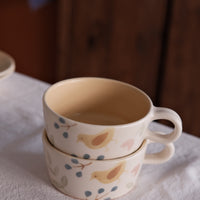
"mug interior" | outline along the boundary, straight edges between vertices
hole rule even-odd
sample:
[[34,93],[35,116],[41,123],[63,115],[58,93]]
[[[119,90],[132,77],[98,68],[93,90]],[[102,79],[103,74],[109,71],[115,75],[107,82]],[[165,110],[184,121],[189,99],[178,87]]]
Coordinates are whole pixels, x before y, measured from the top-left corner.
[[100,78],[76,78],[59,82],[50,87],[46,92],[44,96],[44,101],[49,108],[53,111],[58,114],[76,121],[79,121],[85,123],[100,125],[116,125],[125,124],[129,123],[134,122],[144,117],[149,112],[151,105],[151,101],[145,93],[131,85],[118,81],[110,79]]

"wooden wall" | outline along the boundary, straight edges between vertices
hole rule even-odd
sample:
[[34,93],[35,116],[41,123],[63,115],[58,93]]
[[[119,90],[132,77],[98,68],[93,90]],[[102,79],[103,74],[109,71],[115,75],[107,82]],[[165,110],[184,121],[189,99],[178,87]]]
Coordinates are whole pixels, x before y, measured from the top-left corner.
[[10,54],[16,59],[17,67],[17,71],[49,82],[53,82],[55,80],[54,76],[55,72],[56,59],[55,55],[56,49],[56,24],[57,18],[56,11],[56,2],[52,2],[46,6],[36,11],[32,10],[29,6],[27,0],[0,0],[0,49],[5,51]]
[[[61,21],[59,28],[60,38],[58,54],[60,62],[58,65],[58,73],[57,80],[63,79],[67,77],[86,76],[97,76],[108,77],[128,82],[137,86],[144,90],[154,99],[156,95],[156,85],[161,46],[163,24],[165,16],[165,12],[166,2],[157,0],[149,1],[135,1],[129,0],[123,1],[117,0],[113,1],[101,0],[87,0],[83,1],[79,0],[71,1],[60,0],[58,5],[59,13],[65,13],[65,16],[61,15],[58,21]],[[66,37],[63,40],[63,31]]]
[[183,129],[195,135],[200,136],[200,122],[199,124],[200,115],[200,49],[200,1],[198,0],[189,1],[187,0],[175,0],[171,8],[171,13],[172,17],[169,28],[169,33],[166,60],[164,68],[165,68],[164,78],[161,97],[161,105],[169,107],[176,110],[181,116],[183,120]]
[[51,83],[67,78],[83,76],[96,76],[113,78],[130,83],[144,90],[152,99],[156,106],[162,106],[171,108],[178,112],[183,120],[183,126],[184,130],[200,137],[200,125],[198,121],[200,109],[200,91],[198,85],[200,85],[200,80],[198,76],[200,73],[200,44],[198,36],[200,35],[200,2],[197,0],[192,1],[182,0],[153,0],[149,1],[143,0],[138,1],[134,0],[61,0],[53,1],[46,6],[34,12],[29,8],[26,0],[9,0],[7,1],[0,1],[0,49],[5,50],[16,58],[17,66],[17,71],[21,72]]

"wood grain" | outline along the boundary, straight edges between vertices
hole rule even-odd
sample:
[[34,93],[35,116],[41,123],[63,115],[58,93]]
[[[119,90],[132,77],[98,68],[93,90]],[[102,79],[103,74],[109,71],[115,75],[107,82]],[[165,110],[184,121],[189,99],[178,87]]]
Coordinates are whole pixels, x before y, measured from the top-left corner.
[[107,66],[108,47],[110,35],[110,21],[112,9],[111,5],[112,1],[102,0],[88,0],[84,1],[78,0],[74,2],[74,8],[72,34],[71,63],[70,68],[71,70],[68,76],[72,77],[79,76],[104,76],[104,71]]
[[56,57],[55,58],[56,46],[56,6],[55,2],[52,2],[46,6],[35,11],[30,8],[27,0],[22,0],[18,1],[12,0],[0,1],[0,49],[5,51],[10,54],[15,58],[16,62],[16,69],[17,71],[48,82],[54,82],[54,72]]
[[[71,27],[69,39],[70,43],[67,48],[66,52],[70,52],[67,58],[59,58],[62,60],[67,60],[65,63],[66,67],[62,69],[64,76],[59,77],[65,78],[81,76],[96,76],[113,78],[127,82],[135,85],[146,91],[154,100],[155,96],[155,92],[159,60],[160,56],[161,42],[163,27],[163,23],[165,15],[165,7],[166,1],[152,0],[154,1],[137,1],[127,0],[123,1],[117,0],[113,1],[101,0],[87,0],[83,1],[79,0],[74,0],[72,6],[72,20],[68,21],[71,25],[67,24],[66,27]],[[60,27],[65,29],[64,25]],[[68,37],[69,33],[65,35]],[[68,42],[63,45],[69,44]]]
[[73,1],[71,0],[58,0],[57,11],[57,42],[56,61],[57,65],[55,72],[55,80],[57,81],[62,80],[66,78],[66,74],[68,74],[70,62],[70,58],[71,52],[70,54],[71,47],[72,27]]
[[150,1],[127,1],[123,1],[117,0],[113,6],[113,18],[111,43],[110,47],[109,56],[109,64],[107,68],[107,72],[109,76],[128,82],[142,89],[148,93],[153,100],[155,99],[156,88],[156,84],[158,73],[158,68],[160,57],[161,44],[166,8],[166,1],[156,1],[158,0]]
[[161,98],[161,105],[164,106],[170,107],[176,111],[181,115],[183,122],[183,129],[188,132],[195,135],[200,136],[200,125],[199,121],[200,111],[200,91],[199,87],[200,83],[200,50],[199,52],[200,42],[199,38],[200,32],[200,1],[196,0],[192,1],[182,0],[174,1],[173,11],[172,15],[173,15],[170,32],[169,39],[168,50],[164,81]]

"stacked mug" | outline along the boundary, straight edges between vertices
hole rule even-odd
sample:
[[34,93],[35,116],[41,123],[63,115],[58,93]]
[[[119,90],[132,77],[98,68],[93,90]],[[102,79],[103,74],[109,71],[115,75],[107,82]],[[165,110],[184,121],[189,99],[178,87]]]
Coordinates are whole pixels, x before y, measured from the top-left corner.
[[[47,166],[51,183],[61,192],[75,199],[92,200],[107,200],[114,199],[127,193],[135,186],[141,168],[143,164],[157,164],[166,162],[174,155],[174,146],[172,142],[176,140],[181,134],[182,130],[182,125],[181,120],[177,113],[167,108],[154,107],[149,97],[141,90],[131,85],[119,81],[103,78],[84,77],[65,80],[52,85],[45,93],[43,97],[43,102],[45,125],[45,129],[43,133],[43,142],[46,161]],[[150,122],[160,119],[164,119],[173,123],[174,127],[173,131],[167,135],[160,132],[154,132],[149,129]],[[147,154],[146,150],[149,143],[160,143],[165,147],[159,152]]]

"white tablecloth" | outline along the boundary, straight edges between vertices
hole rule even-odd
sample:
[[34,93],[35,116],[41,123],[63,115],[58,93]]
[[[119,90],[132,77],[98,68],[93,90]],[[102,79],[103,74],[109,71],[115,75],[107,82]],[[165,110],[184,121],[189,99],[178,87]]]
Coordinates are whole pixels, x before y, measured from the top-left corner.
[[[42,110],[42,97],[43,93],[49,85],[45,83],[17,73],[15,73],[7,79],[0,81],[0,200],[72,200],[71,198],[64,195],[59,192],[53,187],[49,181],[43,154],[43,150],[41,138],[42,132],[44,126]],[[121,200],[199,200],[200,198],[200,139],[190,135],[183,133],[179,140],[175,142],[176,152],[174,157],[167,163],[159,165],[144,165],[142,169],[135,189],[128,194],[118,199]],[[168,132],[170,128],[155,123],[150,127]]]

